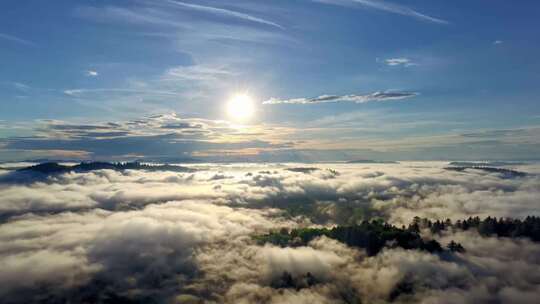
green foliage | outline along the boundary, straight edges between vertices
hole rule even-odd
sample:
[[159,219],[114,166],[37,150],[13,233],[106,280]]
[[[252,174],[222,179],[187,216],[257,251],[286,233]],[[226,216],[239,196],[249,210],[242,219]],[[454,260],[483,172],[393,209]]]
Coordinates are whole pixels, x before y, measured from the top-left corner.
[[326,228],[301,228],[299,229],[275,231],[268,234],[255,237],[259,244],[269,243],[283,247],[290,246],[301,246],[305,245],[317,237],[324,236],[338,241],[352,247],[363,248],[371,256],[375,255],[387,246],[394,247],[400,247],[406,249],[413,249],[424,250],[430,252],[437,252],[442,251],[442,247],[437,241],[431,240],[427,241],[423,240],[417,232],[399,228],[388,224],[381,220],[375,220],[370,222],[364,220],[360,225],[344,226],[337,226],[330,229]]
[[491,236],[515,238],[528,238],[535,242],[540,242],[540,217],[533,216],[529,216],[523,220],[506,218],[488,217],[482,220],[478,217],[470,217],[464,220],[459,220],[454,223],[449,220],[443,222],[438,220],[433,222],[427,219],[418,219],[419,227],[424,228],[429,228],[432,233],[439,233],[444,230],[451,229],[467,231],[472,229],[477,230],[480,235],[485,236]]

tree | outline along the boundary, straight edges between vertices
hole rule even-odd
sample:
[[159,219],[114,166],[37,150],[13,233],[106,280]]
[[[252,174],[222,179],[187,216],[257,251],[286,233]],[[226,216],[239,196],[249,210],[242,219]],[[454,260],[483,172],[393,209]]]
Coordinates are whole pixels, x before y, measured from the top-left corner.
[[447,245],[447,247],[448,249],[453,252],[457,252],[461,253],[465,252],[465,248],[459,243],[458,243],[453,240]]

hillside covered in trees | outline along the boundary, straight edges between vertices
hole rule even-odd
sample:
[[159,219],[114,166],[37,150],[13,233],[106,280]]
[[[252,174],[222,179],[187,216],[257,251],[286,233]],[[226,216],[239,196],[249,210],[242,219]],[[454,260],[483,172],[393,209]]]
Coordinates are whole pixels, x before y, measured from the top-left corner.
[[515,238],[528,238],[535,242],[540,242],[540,217],[532,216],[527,216],[524,220],[507,218],[488,217],[482,220],[477,216],[462,220],[458,220],[454,222],[448,219],[444,221],[432,221],[428,219],[416,217],[408,229],[415,231],[427,228],[433,233],[436,234],[448,229],[461,230],[465,231],[475,229],[480,235],[488,237],[491,236]]
[[162,165],[152,165],[136,162],[115,163],[103,162],[82,162],[76,165],[64,165],[54,162],[48,162],[20,169],[16,171],[23,172],[37,172],[45,174],[54,174],[72,172],[86,172],[106,169],[118,171],[129,170],[165,171],[182,172],[191,172],[196,170],[186,167],[166,164]]
[[424,250],[432,253],[444,251],[440,243],[434,240],[424,240],[416,230],[398,228],[379,220],[369,222],[364,220],[360,225],[346,226],[337,226],[330,229],[326,228],[305,228],[289,230],[285,229],[254,237],[260,244],[269,243],[284,247],[304,246],[312,240],[318,237],[323,236],[333,239],[348,245],[348,246],[366,249],[368,255],[373,256],[380,252],[384,247],[400,247],[406,249],[413,249]]
[[482,165],[468,165],[466,166],[454,166],[444,168],[451,171],[463,172],[467,170],[477,170],[482,171],[488,173],[495,173],[499,175],[504,178],[512,178],[523,177],[527,175],[527,173],[511,169],[502,168],[486,166]]
[[[415,217],[412,223],[407,227],[398,228],[381,220],[365,221],[359,225],[345,226],[336,226],[332,228],[312,228],[288,229],[284,228],[278,231],[273,231],[267,234],[254,236],[254,238],[260,245],[268,243],[283,247],[290,247],[305,246],[314,239],[323,236],[336,240],[352,247],[365,249],[369,256],[373,256],[379,253],[385,247],[419,250],[435,253],[444,251],[443,246],[435,240],[424,239],[420,234],[421,229],[428,229],[434,234],[439,234],[445,230],[450,229],[467,231],[473,229],[483,236],[490,237],[528,238],[535,242],[540,242],[540,217],[529,216],[523,220],[488,217],[482,220],[478,217],[472,217],[454,222],[448,219],[444,221],[437,220],[433,221],[423,218]],[[454,240],[445,246],[450,252],[464,252],[465,248]]]

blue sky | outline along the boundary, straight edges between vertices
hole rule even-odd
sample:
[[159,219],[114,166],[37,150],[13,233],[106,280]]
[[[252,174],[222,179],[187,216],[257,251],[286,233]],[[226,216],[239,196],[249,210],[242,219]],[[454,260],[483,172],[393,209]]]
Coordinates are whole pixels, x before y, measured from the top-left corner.
[[[213,160],[341,160],[361,158],[401,159],[533,159],[540,153],[540,85],[539,1],[518,2],[473,0],[461,1],[424,0],[406,1],[349,0],[243,1],[126,1],[31,1],[5,0],[0,5],[0,157],[5,160],[46,157],[51,158],[77,158],[198,157]],[[232,95],[246,91],[256,103],[256,115],[242,126],[226,115],[226,104]]]

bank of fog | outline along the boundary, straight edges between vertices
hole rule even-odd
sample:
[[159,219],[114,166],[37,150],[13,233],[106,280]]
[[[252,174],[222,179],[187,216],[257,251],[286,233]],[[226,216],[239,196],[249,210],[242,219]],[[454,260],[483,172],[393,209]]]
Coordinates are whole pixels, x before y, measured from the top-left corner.
[[41,301],[146,301],[153,300],[169,302],[291,303],[420,302],[428,303],[531,302],[540,295],[540,247],[528,239],[480,237],[475,231],[446,231],[438,236],[423,231],[425,238],[434,238],[444,245],[454,240],[463,245],[466,251],[435,254],[422,251],[387,248],[374,256],[367,256],[364,251],[325,237],[318,238],[303,246],[283,248],[269,244],[257,244],[251,236],[282,228],[350,224],[377,217],[397,226],[406,225],[416,216],[434,219],[462,219],[471,216],[523,217],[539,214],[540,181],[534,173],[520,178],[507,178],[500,175],[476,170],[460,172],[445,170],[442,162],[368,165],[247,165],[198,167],[199,171],[187,173],[103,170],[85,173],[69,173],[56,176],[24,178],[2,173],[0,189],[2,222],[0,229],[1,294],[8,302]]

